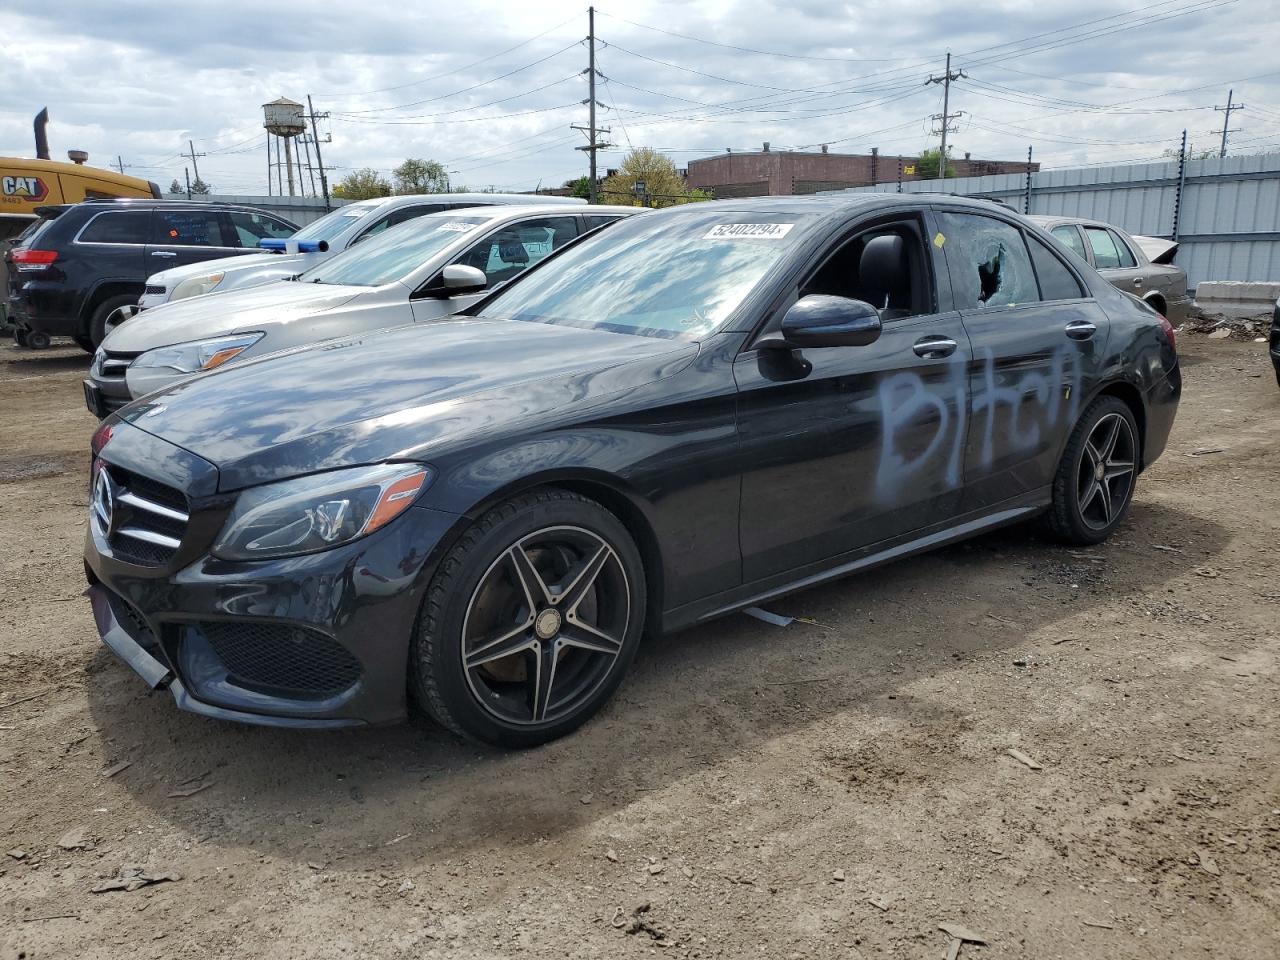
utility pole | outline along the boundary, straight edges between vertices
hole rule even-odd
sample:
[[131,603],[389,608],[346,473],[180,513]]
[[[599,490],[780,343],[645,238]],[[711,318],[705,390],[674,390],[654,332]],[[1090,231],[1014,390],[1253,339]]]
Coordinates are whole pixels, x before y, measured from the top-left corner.
[[195,174],[195,178],[197,182],[200,182],[200,176],[198,170],[198,165],[195,158],[205,156],[204,153],[197,154],[194,150],[193,142],[189,140],[190,156],[192,163],[192,168]]
[[[316,162],[319,169],[321,184],[325,201],[325,209],[330,211],[331,205],[329,189],[321,155],[320,145],[316,125],[317,115],[312,104],[312,96],[308,95],[307,100],[310,119],[312,127],[312,139],[316,149]],[[326,112],[319,116],[326,119],[330,114]]]
[[947,155],[947,134],[950,128],[950,121],[963,115],[961,110],[953,114],[949,112],[949,88],[951,83],[968,77],[962,70],[951,71],[951,55],[949,51],[946,56],[946,68],[942,77],[931,76],[925,85],[936,84],[942,84],[944,91],[943,112],[939,115],[933,115],[931,119],[940,120],[940,131],[941,137],[940,178],[946,179]]
[[1215,106],[1215,111],[1224,112],[1224,120],[1221,138],[1220,157],[1225,157],[1227,152],[1228,134],[1235,131],[1231,130],[1229,126],[1231,115],[1233,111],[1239,111],[1245,109],[1245,104],[1233,104],[1233,90],[1229,90],[1229,95],[1226,107]]
[[119,154],[117,157],[117,168],[122,175],[124,174],[125,164],[124,166],[122,158]]
[[1023,214],[1029,215],[1030,211],[1032,184],[1032,147],[1030,144],[1028,148],[1024,197],[1024,207]]
[[571,125],[572,129],[580,130],[588,134],[588,144],[574,149],[588,152],[589,157],[589,202],[595,205],[598,201],[597,172],[597,151],[613,145],[597,140],[598,134],[612,132],[608,129],[598,128],[596,122],[596,81],[597,73],[595,55],[594,5],[588,8],[589,24],[588,42],[589,60],[587,71],[589,79],[589,124],[587,128]]
[[184,167],[184,177],[186,185],[186,195],[188,200],[192,199],[190,172],[188,167]]

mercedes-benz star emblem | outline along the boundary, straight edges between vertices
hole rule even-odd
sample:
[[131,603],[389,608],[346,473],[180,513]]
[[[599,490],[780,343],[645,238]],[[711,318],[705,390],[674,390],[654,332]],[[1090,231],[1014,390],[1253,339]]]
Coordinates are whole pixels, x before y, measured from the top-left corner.
[[115,508],[115,496],[114,483],[105,468],[100,468],[94,484],[92,499],[92,511],[97,520],[101,532],[104,537],[109,539],[114,531],[113,527]]

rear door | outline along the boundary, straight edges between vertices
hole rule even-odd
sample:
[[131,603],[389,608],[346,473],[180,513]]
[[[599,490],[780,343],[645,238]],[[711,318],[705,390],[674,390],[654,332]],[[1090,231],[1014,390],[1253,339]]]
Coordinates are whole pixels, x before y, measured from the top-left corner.
[[147,275],[177,266],[196,263],[246,252],[229,238],[234,232],[224,213],[210,206],[162,208],[153,210],[150,241],[146,249]]
[[743,466],[740,537],[744,579],[752,582],[834,557],[944,521],[955,514],[961,494],[962,462],[967,422],[967,377],[970,349],[961,319],[951,306],[942,256],[926,238],[932,234],[925,211],[912,211],[853,226],[816,258],[811,270],[776,307],[763,333],[776,328],[784,311],[802,295],[827,294],[865,301],[880,310],[883,332],[874,344],[796,350],[748,349],[735,360]]
[[1146,273],[1140,266],[1136,255],[1115,231],[1101,226],[1082,225],[1082,230],[1091,252],[1094,265],[1105,278],[1117,288],[1141,297],[1145,291]]
[[151,211],[146,209],[108,209],[93,215],[75,235],[68,251],[67,274],[83,280],[79,293],[88,296],[99,282],[122,280],[137,284],[139,292],[147,271],[146,244],[151,228]]
[[1028,495],[1038,496],[1051,482],[1064,441],[1100,372],[1109,320],[1066,261],[1015,221],[993,214],[937,208],[937,219],[955,299],[974,351],[969,367],[970,427],[964,455],[964,511],[981,510]]

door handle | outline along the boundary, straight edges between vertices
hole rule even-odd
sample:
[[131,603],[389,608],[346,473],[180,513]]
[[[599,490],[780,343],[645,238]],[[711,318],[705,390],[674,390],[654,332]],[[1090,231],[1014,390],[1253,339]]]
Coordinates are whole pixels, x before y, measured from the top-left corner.
[[954,353],[957,348],[957,342],[950,338],[938,336],[920,338],[913,346],[913,350],[918,357],[929,359],[945,358]]
[[1065,332],[1068,337],[1075,340],[1088,340],[1092,338],[1096,331],[1096,325],[1091,322],[1082,320],[1069,322],[1065,328]]
[[164,251],[152,251],[151,255],[158,257],[172,258],[177,256],[176,252]]
[[1135,277],[1132,284],[1136,287],[1141,287],[1143,284],[1143,277]]

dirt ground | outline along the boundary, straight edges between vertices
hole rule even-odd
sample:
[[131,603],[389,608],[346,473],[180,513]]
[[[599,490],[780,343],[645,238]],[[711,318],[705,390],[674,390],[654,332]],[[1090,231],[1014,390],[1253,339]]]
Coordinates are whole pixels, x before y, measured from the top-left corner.
[[[1280,955],[1280,577],[1277,570],[1280,395],[1261,344],[1182,337],[1186,392],[1168,453],[1143,477],[1129,521],[1114,539],[1097,549],[1065,550],[1018,528],[777,601],[770,609],[814,620],[780,629],[741,615],[648,645],[613,705],[575,736],[524,755],[477,751],[421,721],[391,729],[305,734],[247,728],[179,714],[167,693],[152,694],[98,642],[82,592],[88,438],[95,424],[80,402],[85,355],[68,350],[33,353],[0,348],[0,958],[640,957],[944,958],[950,941],[938,924],[961,924],[988,943],[965,943],[960,958],[1273,958]],[[130,891],[90,892],[128,866],[175,878]]]

